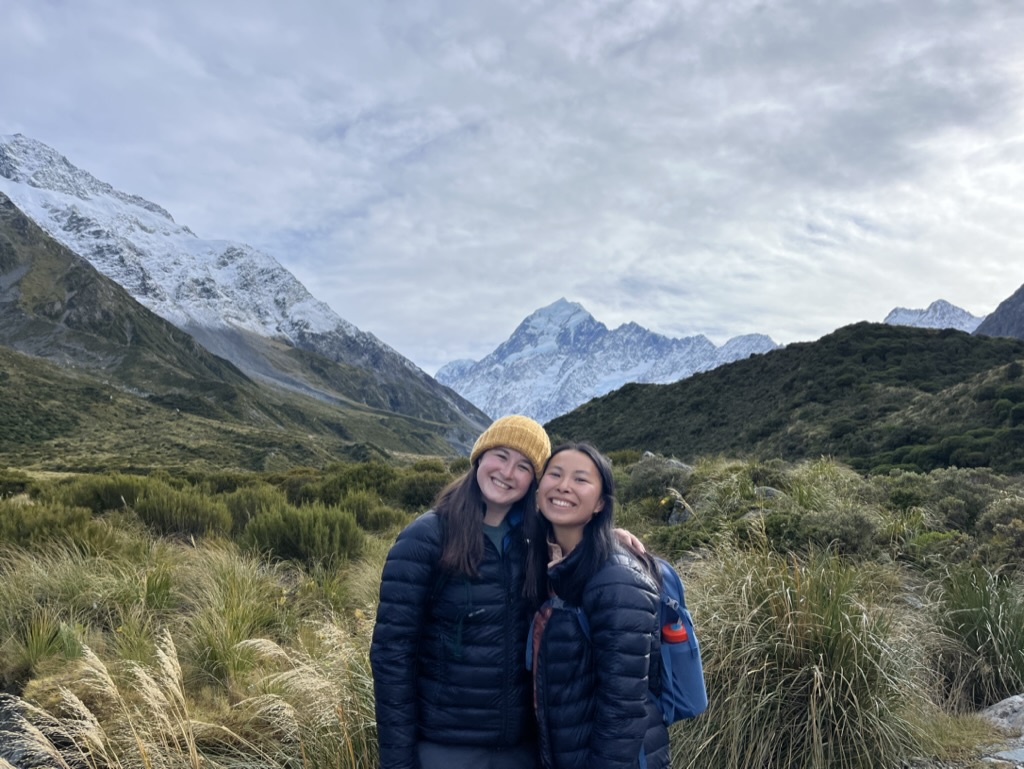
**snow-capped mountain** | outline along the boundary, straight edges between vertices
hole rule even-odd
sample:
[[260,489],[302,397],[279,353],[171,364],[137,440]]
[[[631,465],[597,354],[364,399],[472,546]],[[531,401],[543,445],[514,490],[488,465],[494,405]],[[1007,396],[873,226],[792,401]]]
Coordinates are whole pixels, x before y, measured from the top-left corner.
[[933,302],[925,309],[910,309],[899,307],[893,309],[886,317],[883,322],[887,324],[937,329],[952,328],[971,333],[981,324],[985,316],[978,317],[944,300],[940,299]]
[[[329,306],[313,297],[306,288],[271,256],[241,243],[199,238],[158,205],[117,190],[80,169],[47,145],[18,134],[0,137],[0,190],[49,234],[119,284],[148,309],[194,336],[205,348],[229,360],[251,376],[332,399],[349,398],[403,414],[452,424],[454,444],[461,445],[473,438],[488,420],[478,409],[436,381],[383,342],[338,316]],[[320,369],[295,359],[294,350],[308,350],[335,362],[370,372],[377,386],[357,393],[336,391],[343,375],[325,377]]]
[[591,399],[630,383],[669,383],[779,346],[767,336],[757,334],[734,337],[718,348],[703,335],[675,339],[659,335],[630,322],[610,331],[579,304],[562,299],[529,315],[505,342],[481,361],[458,360],[443,366],[435,376],[495,418],[507,413],[522,413],[544,423],[573,409]]

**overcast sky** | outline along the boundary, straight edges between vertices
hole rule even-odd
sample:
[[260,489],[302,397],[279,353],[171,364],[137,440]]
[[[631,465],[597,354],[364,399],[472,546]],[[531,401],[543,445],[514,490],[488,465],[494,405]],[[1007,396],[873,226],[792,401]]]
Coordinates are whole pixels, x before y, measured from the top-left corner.
[[105,182],[158,203],[202,237],[243,241],[269,252],[342,317],[373,333],[429,372],[456,358],[481,358],[503,342],[526,315],[562,297],[579,302],[610,328],[630,320],[670,337],[702,333],[718,344],[740,333],[766,333],[781,343],[811,340],[858,320],[881,321],[893,307],[923,308],[941,297],[979,316],[990,312],[1024,282],[1024,4],[1018,0],[297,0],[4,0],[0,57],[0,134],[20,132],[46,143]]

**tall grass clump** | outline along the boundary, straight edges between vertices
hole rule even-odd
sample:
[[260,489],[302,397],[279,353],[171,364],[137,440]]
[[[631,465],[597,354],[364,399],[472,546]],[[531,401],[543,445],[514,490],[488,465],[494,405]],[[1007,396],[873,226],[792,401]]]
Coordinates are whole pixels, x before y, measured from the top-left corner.
[[949,568],[945,576],[933,586],[937,625],[943,641],[936,656],[938,671],[945,683],[945,694],[952,709],[964,711],[985,707],[1024,690],[1024,579],[978,566],[959,564]]
[[[33,653],[31,649],[74,648],[66,643],[70,633],[79,638],[111,637],[115,645],[129,644],[140,659],[150,657],[155,643],[154,625],[175,615],[182,602],[175,585],[175,551],[165,543],[152,542],[142,555],[129,550],[131,556],[139,555],[139,560],[91,552],[88,548],[66,542],[49,544],[30,550],[13,547],[0,548],[0,624],[0,680],[15,684],[38,666],[34,662],[26,667],[23,661],[40,659],[50,655]],[[48,640],[63,639],[57,647]]]
[[194,552],[187,567],[188,604],[181,627],[186,661],[196,670],[199,684],[215,682],[230,687],[242,680],[254,666],[253,655],[237,645],[246,640],[264,637],[279,639],[289,626],[288,612],[296,608],[289,606],[280,567],[270,566],[256,556],[240,554],[232,546],[202,548]]
[[19,766],[45,766],[63,769],[154,769],[160,767],[187,769],[215,766],[279,766],[272,759],[242,737],[223,726],[206,723],[195,718],[185,688],[173,641],[164,633],[157,648],[157,662],[152,668],[128,662],[115,672],[86,646],[72,682],[57,688],[55,701],[46,709],[6,694],[0,703],[4,718],[0,728],[0,755],[15,756]]
[[242,645],[257,655],[261,662],[261,669],[274,669],[254,685],[258,694],[240,703],[237,708],[249,719],[244,734],[260,746],[262,752],[289,766],[300,766],[296,761],[301,755],[301,766],[357,769],[378,766],[372,677],[368,660],[367,627],[353,635],[330,623],[319,623],[303,636],[304,641],[296,647],[287,648],[265,640],[246,641]]
[[674,765],[737,769],[784,767],[796,769],[854,769],[897,765],[908,756],[922,755],[930,747],[919,716],[929,706],[929,681],[911,632],[879,593],[892,579],[877,567],[859,566],[828,552],[811,552],[803,561],[762,549],[740,551],[723,544],[717,552],[689,565],[690,592],[702,645],[710,704],[708,712],[673,733]]

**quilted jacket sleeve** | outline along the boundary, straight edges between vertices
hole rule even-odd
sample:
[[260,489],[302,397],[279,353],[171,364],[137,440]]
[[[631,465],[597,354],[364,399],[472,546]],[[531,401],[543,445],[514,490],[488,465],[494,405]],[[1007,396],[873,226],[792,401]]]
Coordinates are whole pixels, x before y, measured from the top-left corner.
[[401,533],[389,553],[383,568],[378,611],[371,644],[370,659],[374,682],[375,702],[381,769],[415,769],[419,766],[416,752],[417,732],[417,691],[416,680],[420,640],[441,550],[440,526],[436,514],[428,512],[418,518]]
[[589,583],[583,598],[583,609],[590,622],[591,638],[596,661],[595,706],[593,726],[590,739],[588,767],[631,767],[635,764],[649,724],[648,695],[648,676],[654,636],[658,629],[658,597],[655,586],[632,566],[619,562],[606,567]]

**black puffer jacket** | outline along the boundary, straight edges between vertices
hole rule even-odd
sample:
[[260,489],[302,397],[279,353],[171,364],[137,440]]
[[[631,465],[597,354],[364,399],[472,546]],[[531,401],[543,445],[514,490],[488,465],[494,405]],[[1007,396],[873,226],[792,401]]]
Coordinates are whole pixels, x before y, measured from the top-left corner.
[[[544,625],[537,645],[534,674],[540,749],[545,768],[552,769],[630,769],[637,766],[642,745],[649,769],[663,769],[669,766],[668,732],[650,692],[649,675],[655,679],[654,690],[660,693],[660,642],[657,586],[633,558],[619,551],[587,582],[580,607],[589,627],[589,640],[572,606],[554,606],[547,618],[537,617]],[[573,569],[576,551],[549,570],[550,584],[557,595],[560,578]]]
[[461,575],[441,577],[438,566],[442,548],[441,522],[437,515],[428,511],[402,531],[388,555],[383,571],[379,606],[370,652],[374,682],[381,769],[404,769],[418,766],[415,744],[421,739],[444,744],[496,748],[516,746],[534,740],[535,728],[530,699],[530,681],[523,658],[529,619],[522,593],[525,559],[521,525],[510,512],[511,533],[505,538],[506,551],[501,557],[484,533],[485,551],[478,578],[470,579]]

